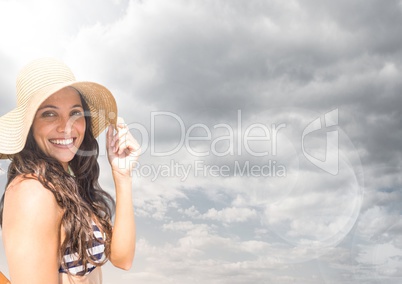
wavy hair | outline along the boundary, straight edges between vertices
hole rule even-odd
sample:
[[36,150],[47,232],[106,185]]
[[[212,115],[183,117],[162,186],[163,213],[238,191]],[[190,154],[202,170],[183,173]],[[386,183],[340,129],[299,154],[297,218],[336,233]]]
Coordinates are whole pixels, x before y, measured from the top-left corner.
[[[18,176],[37,179],[44,187],[52,192],[58,204],[63,211],[61,222],[65,232],[65,238],[59,249],[59,259],[62,267],[66,268],[63,257],[67,249],[78,254],[78,262],[82,262],[86,274],[88,262],[99,267],[110,257],[110,245],[112,237],[112,231],[111,218],[116,206],[112,196],[102,189],[98,182],[99,174],[99,165],[97,161],[99,153],[99,146],[92,132],[90,115],[85,115],[86,127],[83,141],[77,153],[69,164],[75,176],[66,172],[57,160],[46,155],[38,146],[33,137],[31,127],[24,149],[12,157],[8,170],[6,189],[11,182]],[[97,240],[105,245],[105,251],[106,257],[103,262],[96,262],[94,257],[87,252],[88,243],[95,238],[92,226],[94,220],[106,237],[102,240]],[[2,222],[5,192],[0,202],[0,227]],[[80,95],[85,113],[89,114],[89,107],[81,95]]]

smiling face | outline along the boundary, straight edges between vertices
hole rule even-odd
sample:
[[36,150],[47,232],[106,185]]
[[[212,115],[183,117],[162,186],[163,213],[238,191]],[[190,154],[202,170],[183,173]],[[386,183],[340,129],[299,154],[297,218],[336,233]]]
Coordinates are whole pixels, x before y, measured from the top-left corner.
[[68,163],[73,159],[84,138],[86,125],[83,106],[82,105],[80,96],[76,90],[70,87],[66,87],[55,93],[45,100],[38,109],[32,125],[32,131],[34,139],[41,150],[48,156],[54,158],[60,162],[67,171]]

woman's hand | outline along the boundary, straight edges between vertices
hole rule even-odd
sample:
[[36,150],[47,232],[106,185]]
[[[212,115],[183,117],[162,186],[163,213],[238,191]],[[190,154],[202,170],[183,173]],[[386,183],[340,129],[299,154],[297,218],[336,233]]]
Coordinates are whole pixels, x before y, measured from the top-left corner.
[[141,151],[139,144],[131,134],[128,128],[123,119],[119,117],[116,124],[117,128],[115,132],[112,125],[110,125],[107,132],[107,147],[108,159],[114,174],[117,173],[123,176],[130,176],[133,170],[137,165],[138,156],[140,155]]

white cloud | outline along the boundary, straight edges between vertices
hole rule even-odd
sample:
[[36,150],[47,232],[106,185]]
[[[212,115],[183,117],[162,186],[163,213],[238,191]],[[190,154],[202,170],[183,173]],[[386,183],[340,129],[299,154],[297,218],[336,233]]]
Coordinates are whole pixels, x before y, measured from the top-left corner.
[[382,206],[375,206],[370,208],[361,214],[359,219],[358,228],[361,237],[367,240],[373,240],[380,241],[389,240],[395,237],[395,233],[399,234],[398,233],[402,232],[402,222],[400,217],[400,213],[397,211],[390,210],[386,207]]
[[183,210],[182,211],[183,213],[192,218],[197,219],[205,220],[216,221],[220,222],[224,224],[237,223],[245,222],[251,219],[255,219],[257,216],[256,210],[248,208],[230,207],[219,210],[212,208],[208,209],[208,211],[202,214],[196,210],[194,206]]
[[213,208],[209,209],[206,213],[202,214],[201,217],[202,219],[206,219],[218,221],[225,223],[240,222],[244,222],[257,216],[257,214],[255,210],[247,208],[242,208],[233,207],[229,208],[225,208],[221,210],[217,210]]
[[401,270],[402,266],[402,249],[394,246],[391,241],[391,243],[384,243],[374,244],[369,246],[365,245],[359,246],[360,252],[356,260],[361,264],[366,266],[370,268],[370,273],[371,277],[379,279],[386,277],[391,277],[395,282],[402,280],[402,274]]

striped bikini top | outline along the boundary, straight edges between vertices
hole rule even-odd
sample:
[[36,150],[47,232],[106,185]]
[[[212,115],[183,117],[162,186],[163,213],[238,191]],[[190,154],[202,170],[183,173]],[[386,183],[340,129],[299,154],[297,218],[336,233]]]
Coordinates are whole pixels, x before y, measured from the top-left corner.
[[[60,266],[59,273],[67,273],[68,270],[72,275],[83,276],[88,274],[94,270],[97,267],[91,263],[87,263],[87,270],[86,274],[82,261],[78,259],[78,255],[76,252],[72,252],[70,248],[67,248],[64,254],[63,258],[64,264],[67,269],[67,270],[63,268],[63,266]],[[87,249],[87,253],[92,256],[96,263],[100,263],[104,261],[106,257],[104,253],[105,248],[103,243],[101,243],[105,237],[101,232],[98,226],[92,220],[92,226],[95,238],[87,244],[92,246]]]

